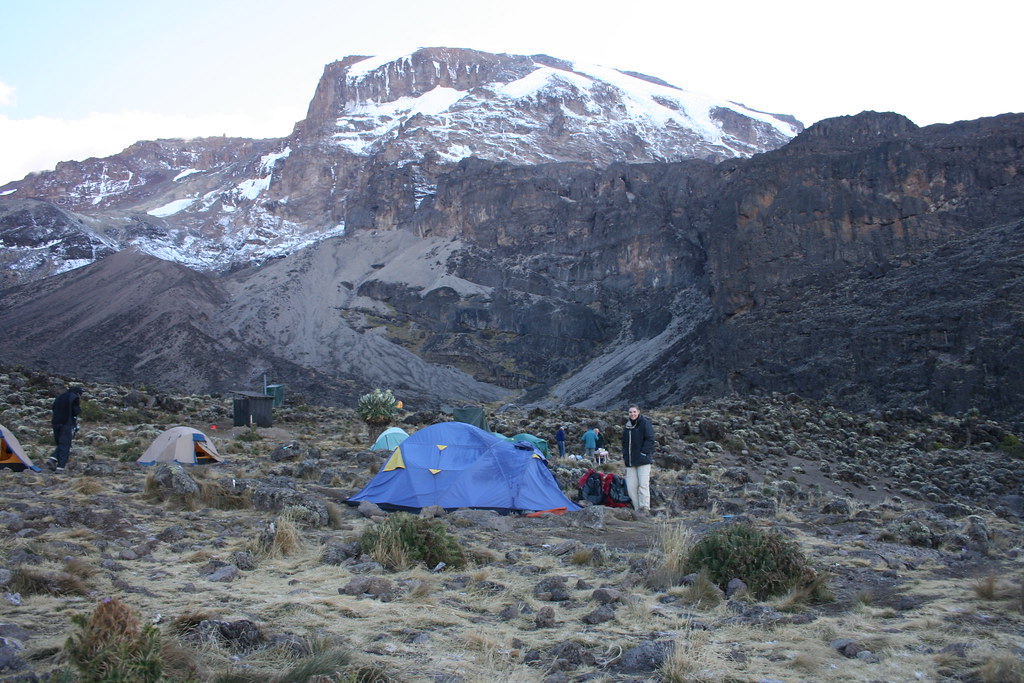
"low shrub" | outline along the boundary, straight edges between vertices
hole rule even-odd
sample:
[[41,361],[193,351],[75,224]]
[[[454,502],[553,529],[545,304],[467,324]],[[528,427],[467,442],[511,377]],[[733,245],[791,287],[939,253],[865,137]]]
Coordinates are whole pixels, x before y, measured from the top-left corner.
[[429,567],[433,567],[443,562],[447,567],[459,568],[465,565],[465,554],[457,539],[449,533],[444,523],[431,519],[418,517],[405,513],[394,513],[382,521],[368,527],[361,536],[360,543],[362,550],[378,562],[391,569],[406,568],[422,561]]
[[812,584],[815,580],[816,574],[808,565],[805,557],[796,544],[773,531],[766,532],[748,523],[737,523],[712,531],[702,538],[691,548],[685,563],[687,572],[699,572],[705,569],[711,580],[724,589],[732,578],[738,578],[745,582],[752,593],[760,599],[783,594],[791,590]]
[[1024,459],[1024,443],[1017,437],[1011,434],[1007,434],[1002,440],[999,445],[1000,450],[1012,457],[1020,459]]
[[61,571],[48,571],[24,566],[20,566],[12,572],[12,576],[8,584],[11,591],[21,593],[25,595],[50,595],[55,596],[78,595],[87,595],[89,590],[85,583],[77,576]]
[[69,660],[79,672],[81,682],[117,681],[149,682],[160,680],[163,669],[159,631],[152,625],[142,626],[137,617],[129,607],[115,598],[105,598],[96,607],[91,615],[78,614],[71,617],[72,623],[79,629],[69,637],[65,645]]

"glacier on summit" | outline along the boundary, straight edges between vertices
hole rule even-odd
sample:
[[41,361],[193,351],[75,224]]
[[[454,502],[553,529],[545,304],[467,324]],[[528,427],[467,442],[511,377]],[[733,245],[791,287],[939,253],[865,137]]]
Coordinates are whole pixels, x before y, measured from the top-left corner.
[[[438,179],[466,158],[523,165],[566,162],[605,167],[614,163],[646,163],[700,159],[713,163],[781,147],[803,129],[793,117],[772,115],[676,87],[653,77],[542,55],[494,54],[456,48],[422,48],[395,56],[352,56],[326,66],[306,115],[288,138],[265,140],[217,138],[139,142],[111,158],[59,163],[58,168],[0,187],[0,198],[49,201],[83,218],[81,230],[96,232],[89,240],[118,250],[129,247],[203,271],[224,271],[280,257],[324,239],[360,229],[395,229],[407,223],[436,192]],[[20,247],[3,258],[5,264],[36,277],[66,270],[69,263],[89,263],[79,255],[66,260],[57,246]]]

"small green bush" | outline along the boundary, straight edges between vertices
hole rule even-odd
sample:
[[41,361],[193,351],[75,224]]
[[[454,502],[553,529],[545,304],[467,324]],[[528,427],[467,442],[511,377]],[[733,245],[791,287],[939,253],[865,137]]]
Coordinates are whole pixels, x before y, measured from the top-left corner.
[[84,399],[80,401],[80,413],[79,417],[83,422],[92,423],[98,422],[107,418],[106,412],[99,404],[94,401]]
[[378,562],[390,569],[402,569],[423,561],[430,568],[442,562],[449,568],[460,568],[466,564],[465,554],[457,539],[448,532],[445,524],[436,520],[418,517],[405,513],[394,513],[382,521],[368,527],[361,536],[360,543],[362,550]]
[[773,531],[766,532],[748,523],[736,523],[711,532],[698,541],[691,549],[686,560],[686,572],[697,572],[706,570],[711,580],[724,589],[732,578],[738,578],[745,582],[752,593],[760,599],[783,594],[792,589],[807,585],[815,579],[815,573],[808,565],[805,557],[795,544]]
[[360,397],[357,402],[356,415],[378,434],[370,434],[375,439],[383,429],[393,421],[398,411],[398,402],[391,390],[383,390],[376,388],[371,392]]
[[1024,459],[1024,443],[1017,437],[1011,434],[1007,434],[1002,440],[999,445],[1000,450],[1012,457],[1020,459]]
[[159,631],[153,625],[141,626],[139,620],[130,608],[115,598],[105,598],[96,607],[91,615],[78,614],[71,617],[72,623],[79,629],[69,637],[65,646],[70,662],[77,668],[82,682],[127,683],[156,681],[160,679],[163,669]]
[[258,432],[254,426],[248,430],[240,433],[235,437],[237,441],[250,442],[260,441],[263,437]]

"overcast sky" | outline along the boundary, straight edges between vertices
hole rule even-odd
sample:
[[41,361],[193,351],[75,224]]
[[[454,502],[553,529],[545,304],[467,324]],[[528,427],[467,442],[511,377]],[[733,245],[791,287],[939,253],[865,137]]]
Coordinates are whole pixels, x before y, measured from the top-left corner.
[[137,140],[205,135],[285,137],[305,112],[325,64],[351,54],[387,54],[429,46],[465,47],[494,52],[542,54],[655,75],[681,88],[738,102],[763,111],[792,114],[807,125],[824,118],[870,110],[902,112],[920,126],[1024,110],[1019,33],[1024,5],[1004,0],[861,0],[857,2],[732,0],[607,2],[603,0],[375,0],[93,0],[0,0],[0,183],[22,178],[28,171],[52,169],[58,161],[112,155]]

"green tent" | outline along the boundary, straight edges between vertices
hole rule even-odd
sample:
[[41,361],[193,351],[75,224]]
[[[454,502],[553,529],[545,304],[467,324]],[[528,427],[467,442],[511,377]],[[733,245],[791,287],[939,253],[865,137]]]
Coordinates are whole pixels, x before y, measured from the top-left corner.
[[526,441],[536,448],[546,457],[548,457],[548,445],[545,439],[526,433],[519,433],[510,438],[513,442]]
[[466,423],[487,431],[491,431],[488,425],[485,411],[481,408],[477,406],[463,406],[465,407],[453,409],[453,417],[455,421]]

